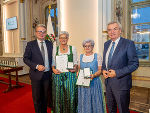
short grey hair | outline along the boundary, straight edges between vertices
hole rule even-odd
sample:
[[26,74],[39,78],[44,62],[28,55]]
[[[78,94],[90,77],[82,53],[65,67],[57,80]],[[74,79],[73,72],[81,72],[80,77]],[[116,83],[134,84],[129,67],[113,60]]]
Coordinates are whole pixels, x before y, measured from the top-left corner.
[[36,25],[35,31],[38,27],[42,27],[46,29],[47,29],[46,25],[42,24],[37,24],[39,25]]
[[119,22],[115,21],[111,21],[113,22],[109,22],[107,25],[107,27],[112,24],[116,24],[114,23],[118,24],[119,27],[122,31],[122,26]]
[[59,36],[63,34],[65,34],[68,39],[69,37],[69,33],[66,31],[60,31]]
[[95,42],[94,44],[94,40],[90,39],[87,39],[82,42],[82,46],[84,47],[86,43],[91,43],[91,47],[92,45],[94,48]]

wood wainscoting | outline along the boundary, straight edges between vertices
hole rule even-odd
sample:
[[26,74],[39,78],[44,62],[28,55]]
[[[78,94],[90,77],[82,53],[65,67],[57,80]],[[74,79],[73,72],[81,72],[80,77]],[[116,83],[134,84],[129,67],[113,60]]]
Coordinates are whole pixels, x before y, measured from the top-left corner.
[[131,90],[130,97],[130,109],[138,111],[142,113],[149,113],[150,105],[150,88],[141,87],[133,86]]

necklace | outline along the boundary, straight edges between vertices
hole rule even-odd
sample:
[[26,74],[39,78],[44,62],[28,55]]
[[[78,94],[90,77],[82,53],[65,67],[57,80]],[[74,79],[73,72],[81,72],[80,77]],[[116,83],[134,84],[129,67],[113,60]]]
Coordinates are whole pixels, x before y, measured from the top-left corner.
[[67,47],[68,46],[60,46],[60,47],[62,51],[66,51]]

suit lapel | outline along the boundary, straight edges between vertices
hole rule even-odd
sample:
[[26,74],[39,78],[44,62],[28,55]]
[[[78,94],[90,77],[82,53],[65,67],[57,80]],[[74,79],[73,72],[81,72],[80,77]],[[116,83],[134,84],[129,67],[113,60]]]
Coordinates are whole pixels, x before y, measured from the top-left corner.
[[111,42],[111,39],[107,44],[106,42],[104,53],[105,57],[104,55],[105,58],[106,54]]
[[47,49],[47,52],[50,48],[50,47],[46,39],[45,41]]
[[43,58],[38,44],[37,40],[35,40],[35,44],[34,42],[35,46],[36,52]]
[[123,41],[122,37],[121,37],[116,48],[112,57],[112,62],[114,59],[114,57],[115,59],[117,55],[120,50],[121,46],[122,48]]
[[46,39],[45,41],[46,45],[48,54],[48,59],[49,57],[50,47]]
[[105,59],[103,59],[105,63],[103,64],[105,65],[105,67],[107,66],[105,64],[106,64],[106,54],[111,42],[111,40],[109,40],[106,44],[104,48],[103,58]]

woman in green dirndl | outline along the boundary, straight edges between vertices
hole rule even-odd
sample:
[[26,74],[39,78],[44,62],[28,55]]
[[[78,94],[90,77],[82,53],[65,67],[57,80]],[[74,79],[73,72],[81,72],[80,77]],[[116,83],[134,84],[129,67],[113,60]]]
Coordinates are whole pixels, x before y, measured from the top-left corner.
[[53,79],[52,91],[53,95],[53,109],[54,113],[76,113],[77,111],[77,91],[76,82],[77,60],[77,54],[76,50],[74,46],[67,45],[68,39],[69,39],[69,35],[68,32],[64,31],[61,31],[59,35],[59,39],[60,45],[56,47],[53,48],[53,61],[52,65],[53,75],[52,79]]

